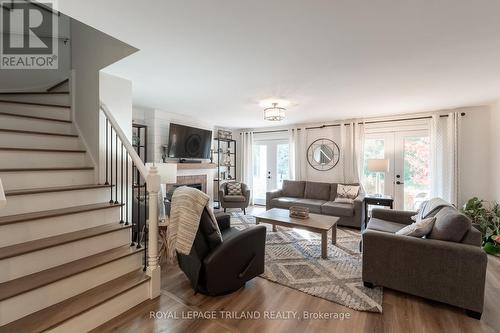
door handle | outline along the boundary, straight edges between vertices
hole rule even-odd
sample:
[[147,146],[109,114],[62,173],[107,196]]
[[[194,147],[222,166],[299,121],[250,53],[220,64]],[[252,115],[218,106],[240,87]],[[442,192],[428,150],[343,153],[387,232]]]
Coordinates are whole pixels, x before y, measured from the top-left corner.
[[267,176],[267,179],[271,179],[271,176]]
[[397,181],[396,182],[397,185],[404,184],[403,182]]

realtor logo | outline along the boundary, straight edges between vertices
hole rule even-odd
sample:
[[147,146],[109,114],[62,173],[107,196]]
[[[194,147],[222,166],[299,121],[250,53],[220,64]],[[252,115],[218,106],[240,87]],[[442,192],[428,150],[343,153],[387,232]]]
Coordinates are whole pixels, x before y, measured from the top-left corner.
[[33,3],[18,0],[16,1],[1,1],[1,26],[2,30],[0,47],[0,69],[58,69],[58,42],[57,37],[58,17],[58,13],[52,10],[52,3]]

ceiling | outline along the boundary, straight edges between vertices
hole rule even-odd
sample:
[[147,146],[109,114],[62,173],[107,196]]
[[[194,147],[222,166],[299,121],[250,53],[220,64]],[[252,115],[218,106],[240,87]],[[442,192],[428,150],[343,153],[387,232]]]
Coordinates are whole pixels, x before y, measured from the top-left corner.
[[242,1],[220,0],[168,0],[140,1],[118,0],[58,0],[61,11],[140,49],[136,53],[105,70],[133,81],[135,105],[174,112],[222,126],[244,128],[278,125],[264,120],[260,100],[272,97],[284,98],[291,101],[286,120],[278,124],[303,123],[424,111],[478,104],[500,98],[500,1],[488,0],[370,0],[264,0]]

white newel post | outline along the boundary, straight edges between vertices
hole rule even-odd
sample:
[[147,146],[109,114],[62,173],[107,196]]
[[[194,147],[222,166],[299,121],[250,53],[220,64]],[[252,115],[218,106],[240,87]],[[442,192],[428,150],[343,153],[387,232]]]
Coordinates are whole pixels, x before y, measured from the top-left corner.
[[147,188],[149,196],[149,219],[148,256],[147,273],[150,277],[150,290],[149,295],[151,299],[160,296],[160,287],[161,283],[160,278],[160,270],[158,254],[158,194],[160,190],[160,182],[161,178],[159,174],[156,166],[152,166],[149,170],[147,178]]

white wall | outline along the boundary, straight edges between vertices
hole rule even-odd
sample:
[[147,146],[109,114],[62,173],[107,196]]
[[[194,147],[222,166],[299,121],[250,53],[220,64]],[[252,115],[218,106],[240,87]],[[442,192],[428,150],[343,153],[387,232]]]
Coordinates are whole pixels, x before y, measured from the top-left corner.
[[[0,91],[4,92],[13,91],[39,91],[44,90],[70,77],[71,59],[71,50],[70,43],[63,42],[70,37],[70,18],[61,14],[58,18],[58,35],[61,38],[53,38],[53,42],[58,44],[58,51],[57,55],[58,69],[1,69],[0,82]],[[0,14],[4,11],[0,9]]]
[[209,123],[203,122],[193,118],[171,112],[160,110],[143,108],[134,106],[133,111],[133,116],[134,122],[147,125],[148,127],[148,162],[162,162],[162,146],[168,144],[169,130],[170,122],[188,126],[201,128],[213,131],[214,129],[214,125]]
[[94,161],[98,161],[99,157],[99,134],[98,130],[99,126],[99,71],[105,67],[137,51],[138,50],[116,39],[78,21],[71,19],[71,37],[72,41],[71,45],[72,80],[72,88],[74,120],[79,130],[81,136],[86,143],[88,150]]
[[[486,200],[500,199],[500,153],[500,101],[492,107],[488,106],[466,107],[456,110],[467,113],[462,119],[461,150],[460,181],[461,191],[459,201],[461,206],[470,198],[476,196]],[[300,157],[300,162],[306,165],[305,179],[313,181],[322,181],[329,182],[342,181],[343,176],[342,169],[342,161],[333,169],[325,172],[314,170],[307,162],[305,152]],[[306,131],[306,144],[305,149],[315,140],[322,137],[331,139],[340,145],[340,127],[330,127],[329,128],[309,130]],[[431,113],[425,113],[408,115],[402,117],[427,116]],[[319,124],[300,124],[293,127],[311,127]],[[256,131],[267,131],[272,130],[276,128],[265,128],[252,130]],[[238,155],[238,165],[242,164]],[[437,112],[449,112],[449,110],[442,110]],[[363,119],[366,121],[374,119]]]
[[[132,138],[132,82],[126,79],[100,72],[99,77],[99,91],[100,99],[108,108],[130,142]],[[106,128],[106,119],[101,112],[99,122],[100,136],[100,153],[99,157],[100,165],[100,182],[103,183],[105,172],[105,140],[106,136],[105,132]]]
[[492,186],[492,182],[490,176],[491,161],[492,157],[490,154],[491,150],[490,146],[491,132],[491,114],[490,107],[486,106],[461,108],[466,114],[462,119],[461,127],[460,158],[460,188],[459,201],[462,205],[469,199],[475,196],[487,200],[491,200]]
[[498,101],[491,106],[490,133],[490,151],[491,161],[490,165],[491,193],[491,199],[496,201],[500,203],[500,101]]

